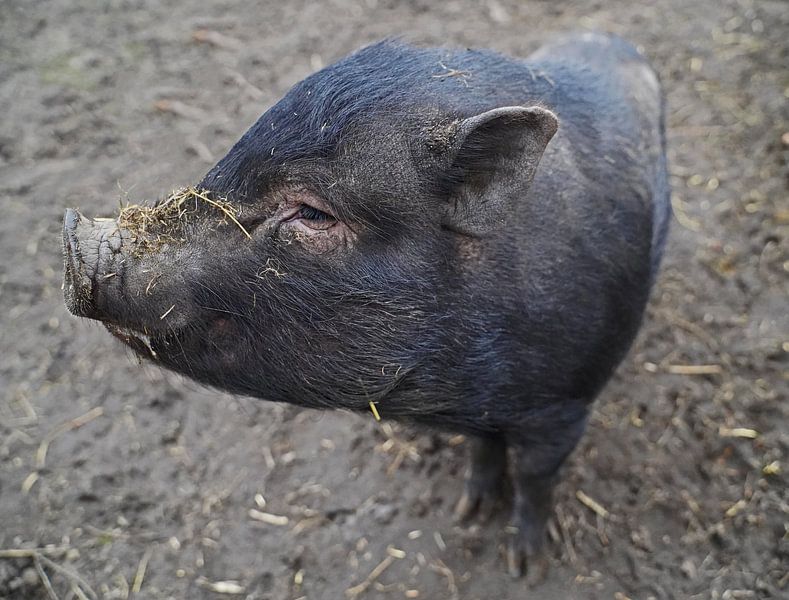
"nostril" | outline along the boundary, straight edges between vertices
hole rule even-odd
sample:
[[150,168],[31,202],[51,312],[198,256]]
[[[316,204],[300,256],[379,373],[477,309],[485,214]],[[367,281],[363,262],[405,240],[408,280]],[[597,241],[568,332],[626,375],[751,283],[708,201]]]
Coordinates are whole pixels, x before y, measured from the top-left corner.
[[79,249],[79,241],[77,233],[77,229],[82,217],[78,211],[67,209],[64,214],[63,235],[64,265],[64,296],[67,308],[74,314],[78,316],[90,316],[93,310],[92,291],[92,282],[85,272],[84,265]]
[[71,209],[66,209],[64,216],[63,236],[64,248],[68,258],[75,259],[79,259],[77,229],[82,217],[78,211]]
[[64,228],[67,232],[71,232],[75,231],[78,224],[81,218],[81,216],[79,212],[70,208],[67,208],[64,215]]

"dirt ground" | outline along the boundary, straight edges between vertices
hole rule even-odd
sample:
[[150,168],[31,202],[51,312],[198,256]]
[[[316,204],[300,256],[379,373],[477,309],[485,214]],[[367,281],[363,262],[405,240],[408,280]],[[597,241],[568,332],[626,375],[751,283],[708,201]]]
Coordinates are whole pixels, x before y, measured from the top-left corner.
[[[724,599],[789,597],[789,419],[787,360],[789,353],[789,193],[789,6],[783,0],[669,0],[642,6],[630,1],[355,1],[261,3],[133,0],[6,1],[0,4],[0,510],[0,598],[53,598],[446,599]],[[300,410],[211,391],[137,361],[99,326],[69,317],[62,303],[61,222],[64,207],[79,207],[89,215],[112,215],[120,200],[141,201],[197,181],[255,119],[296,81],[363,44],[394,33],[422,43],[488,47],[523,57],[557,30],[592,28],[616,32],[642,46],[666,85],[675,219],[665,262],[642,333],[632,351],[599,399],[586,437],[569,462],[559,489],[549,548],[552,569],[544,586],[532,590],[505,575],[506,511],[490,523],[456,526],[450,518],[463,473],[464,439],[351,415]]]

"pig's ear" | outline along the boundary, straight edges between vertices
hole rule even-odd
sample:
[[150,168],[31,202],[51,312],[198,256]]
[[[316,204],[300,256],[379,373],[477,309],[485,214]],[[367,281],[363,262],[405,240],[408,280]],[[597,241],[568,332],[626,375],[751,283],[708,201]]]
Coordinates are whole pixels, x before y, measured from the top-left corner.
[[493,109],[461,121],[448,151],[451,164],[444,180],[444,188],[452,202],[445,219],[445,226],[460,233],[481,237],[502,225],[509,209],[516,209],[516,204],[526,193],[545,149],[558,127],[557,117],[548,110],[538,107],[511,106]]

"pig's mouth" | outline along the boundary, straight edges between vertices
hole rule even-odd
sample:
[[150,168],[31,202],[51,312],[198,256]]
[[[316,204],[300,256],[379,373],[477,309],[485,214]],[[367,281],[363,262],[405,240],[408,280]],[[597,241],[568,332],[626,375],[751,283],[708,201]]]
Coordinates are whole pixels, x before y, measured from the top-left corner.
[[[195,341],[201,337],[197,329],[184,327],[178,328],[171,328],[152,331],[147,328],[141,329],[106,321],[102,323],[111,334],[140,355],[164,363],[170,362],[185,354],[187,350],[195,351]],[[208,331],[213,331],[218,328],[211,323],[208,327]]]
[[139,356],[153,361],[161,366],[187,372],[194,377],[199,377],[199,373],[194,370],[193,366],[202,356],[206,346],[210,346],[214,352],[212,361],[217,364],[221,363],[229,368],[234,364],[233,344],[228,340],[237,340],[237,331],[228,319],[218,318],[196,325],[174,329],[150,331],[146,329],[142,330],[105,321],[104,326],[114,337],[122,342]]
[[[112,335],[120,340],[139,354],[146,355],[155,360],[160,358],[155,348],[160,348],[165,343],[163,335],[156,336],[127,327],[105,322],[105,327]],[[168,335],[175,336],[175,332]]]

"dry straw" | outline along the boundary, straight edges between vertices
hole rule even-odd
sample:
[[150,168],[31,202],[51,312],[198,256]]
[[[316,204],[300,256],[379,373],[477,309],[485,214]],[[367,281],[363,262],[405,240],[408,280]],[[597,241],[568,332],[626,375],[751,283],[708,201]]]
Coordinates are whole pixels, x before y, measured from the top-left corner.
[[188,223],[190,218],[197,214],[201,204],[206,204],[220,212],[222,221],[229,220],[239,228],[247,238],[251,238],[250,234],[236,218],[236,208],[224,198],[210,198],[210,192],[192,187],[185,187],[175,191],[166,198],[153,206],[135,204],[122,207],[117,221],[119,226],[132,234],[141,248],[149,249],[167,242],[184,241],[183,236],[184,226]]

